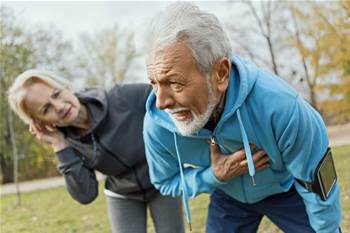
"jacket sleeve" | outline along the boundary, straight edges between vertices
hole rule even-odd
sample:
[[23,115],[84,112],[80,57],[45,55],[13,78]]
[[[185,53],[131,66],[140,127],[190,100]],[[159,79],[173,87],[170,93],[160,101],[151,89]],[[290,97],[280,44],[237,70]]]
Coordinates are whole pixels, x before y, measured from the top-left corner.
[[87,204],[93,201],[97,197],[98,193],[98,182],[95,175],[94,170],[89,168],[85,166],[83,160],[79,157],[77,153],[79,153],[70,146],[56,153],[57,156],[60,163],[58,167],[60,173],[64,176],[66,184],[67,189],[73,199],[77,201],[82,204]]
[[[146,113],[144,132],[143,131],[146,152],[146,156],[149,167],[150,179],[155,188],[159,190],[162,195],[178,196],[182,195],[182,186],[179,165],[176,155],[173,154],[169,151],[174,147],[173,142],[174,141],[173,134],[157,125],[153,123]],[[215,176],[210,166],[208,167],[202,167],[198,168],[188,167],[183,168],[184,175],[188,196],[192,198],[201,193],[209,193],[215,188],[224,183],[218,180]]]
[[[295,178],[310,182],[313,180],[313,175],[316,168],[326,151],[328,146],[328,138],[326,128],[320,115],[304,100],[297,96],[282,113],[278,114],[278,119],[273,119],[275,134],[280,152],[288,170]],[[339,185],[334,186],[327,200],[325,201],[321,200],[319,196],[305,189],[296,182],[295,185],[298,192],[301,196],[305,204],[310,223],[314,230],[319,233],[330,233],[337,232],[340,225],[341,217],[341,212],[339,192]]]

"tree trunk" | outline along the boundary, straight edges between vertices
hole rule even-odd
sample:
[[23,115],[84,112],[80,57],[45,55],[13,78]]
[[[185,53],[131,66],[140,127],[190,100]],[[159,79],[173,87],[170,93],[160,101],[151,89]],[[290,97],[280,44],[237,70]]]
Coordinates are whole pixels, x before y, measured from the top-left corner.
[[12,149],[13,155],[13,161],[14,167],[13,172],[14,182],[16,185],[17,201],[17,205],[20,205],[21,203],[21,198],[18,180],[18,155],[17,150],[15,133],[14,126],[13,117],[11,112],[9,110],[8,115],[9,122],[10,136]]
[[4,154],[1,153],[0,156],[0,168],[1,174],[1,184],[3,184],[8,183],[13,181],[13,178],[11,173],[10,164],[8,164],[8,161],[6,161]]
[[265,36],[268,45],[269,51],[271,57],[272,67],[273,65],[273,70],[275,74],[276,75],[280,77],[277,64],[276,59],[275,53],[274,52],[273,45],[271,41],[271,37],[267,36],[266,38]]
[[316,93],[313,86],[310,86],[309,91],[310,89],[310,103],[316,110],[322,114],[318,108],[317,103]]

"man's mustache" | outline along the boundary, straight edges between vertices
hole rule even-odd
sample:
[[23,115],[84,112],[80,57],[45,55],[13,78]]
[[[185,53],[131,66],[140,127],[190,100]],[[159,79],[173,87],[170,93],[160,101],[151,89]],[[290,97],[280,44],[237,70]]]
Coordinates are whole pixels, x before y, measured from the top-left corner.
[[164,110],[168,113],[171,114],[172,114],[184,111],[190,111],[190,109],[189,108],[181,107],[182,108],[178,108],[168,109],[168,108]]

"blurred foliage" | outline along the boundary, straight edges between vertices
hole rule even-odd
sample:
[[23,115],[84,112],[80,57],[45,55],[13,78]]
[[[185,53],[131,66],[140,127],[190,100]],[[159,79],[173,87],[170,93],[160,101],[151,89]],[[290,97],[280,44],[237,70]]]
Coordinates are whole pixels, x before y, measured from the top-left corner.
[[[1,30],[0,41],[0,83],[0,110],[0,149],[1,183],[13,181],[13,153],[10,139],[11,135],[10,128],[10,114],[13,114],[8,105],[7,100],[7,90],[16,76],[27,69],[34,68],[43,68],[59,70],[64,53],[69,49],[69,44],[63,41],[56,34],[57,32],[52,29],[48,31],[41,27],[35,27],[28,30],[21,23],[17,21],[12,10],[1,5],[0,12],[1,10],[0,26]],[[16,140],[17,150],[20,158],[19,165],[19,179],[29,179],[45,175],[50,175],[57,174],[52,154],[50,150],[37,144],[29,134],[26,126],[16,117],[13,119],[13,126],[16,133]],[[30,150],[33,148],[38,148],[35,150]]]
[[[54,25],[33,25],[23,22],[20,17],[17,17],[12,9],[2,4],[0,10],[0,46],[0,161],[0,182],[4,183],[13,181],[13,152],[11,147],[10,114],[15,115],[8,106],[6,93],[16,76],[28,69],[45,69],[55,72],[73,82],[82,80],[83,85],[112,87],[116,83],[122,82],[125,78],[133,60],[138,56],[135,52],[133,44],[133,34],[119,29],[117,25],[99,31],[92,35],[85,34],[80,37],[80,44],[84,46],[76,51],[72,45],[71,41],[66,41],[63,37],[62,32],[57,30]],[[27,127],[18,117],[12,117],[19,160],[19,180],[23,180],[58,175],[56,167],[57,161],[51,149],[38,143],[28,132]]]
[[104,87],[108,89],[117,83],[121,83],[125,80],[127,71],[128,71],[133,61],[140,55],[135,52],[134,42],[133,37],[134,37],[133,33],[125,30],[121,30],[117,25],[115,25],[110,28],[101,29],[93,34],[81,33],[80,38],[82,47],[79,50],[80,56],[78,56],[78,61],[79,63],[77,67],[80,71],[79,76],[84,78],[89,86],[97,86]]
[[[350,28],[349,1],[343,0],[341,1],[252,1],[231,1],[232,9],[238,8],[243,10],[232,12],[231,20],[227,22],[230,34],[233,38],[234,51],[241,55],[249,57],[262,67],[268,68],[280,77],[286,80],[298,90],[322,115],[327,123],[344,123],[350,120],[350,88],[349,73],[350,69],[349,52]],[[239,23],[234,19],[244,18]]]
[[[285,79],[289,79],[289,71],[285,71],[286,66],[285,65],[284,53],[289,52],[290,47],[285,40],[281,40],[286,34],[285,28],[290,19],[286,13],[287,9],[287,4],[283,1],[230,1],[233,10],[231,20],[226,22],[229,34],[232,39],[232,44],[235,53],[251,59],[259,66],[270,69],[275,74]],[[237,19],[245,19],[241,20],[237,24]],[[242,10],[238,11],[235,11],[236,8]]]
[[330,12],[328,9],[327,14],[337,15],[333,21],[328,20],[328,16],[321,11],[320,16],[324,24],[327,29],[321,40],[330,45],[326,51],[326,55],[328,59],[328,63],[324,64],[327,74],[332,73],[338,78],[334,82],[325,86],[330,92],[331,98],[327,99],[323,104],[323,110],[325,117],[329,118],[329,121],[336,123],[341,123],[350,121],[350,1],[343,1],[341,5]]
[[[306,78],[307,83],[313,91],[327,96],[327,98],[320,99],[317,106],[328,123],[342,123],[350,121],[350,31],[349,2],[342,2],[338,1],[332,2],[310,2],[302,7],[298,4],[290,4],[291,11],[300,34],[299,38],[295,37],[291,38],[291,44],[297,48],[301,57],[308,67]],[[314,100],[313,104],[316,104],[316,100]]]
[[[229,27],[235,36],[233,43],[236,49],[244,50],[246,55],[261,65],[269,67],[293,85],[306,84],[310,102],[319,109],[328,123],[342,123],[350,120],[350,30],[349,13],[350,5],[349,1],[323,2],[305,1],[296,3],[290,2],[236,2],[232,4],[242,4],[247,9],[239,12],[252,19],[244,20]],[[64,40],[61,32],[52,25],[33,25],[28,22],[24,22],[9,8],[2,4],[0,10],[0,145],[0,164],[1,182],[13,181],[13,156],[10,137],[10,117],[12,113],[7,104],[6,91],[16,76],[27,69],[34,68],[46,69],[56,72],[74,82],[81,81],[79,85],[84,84],[109,88],[116,83],[120,83],[131,76],[130,72],[137,69],[130,69],[134,61],[141,54],[136,54],[133,43],[133,33],[122,29],[116,25],[109,28],[101,28],[93,34],[82,34],[77,42],[78,47],[73,47],[71,41]],[[13,123],[16,134],[16,144],[18,148],[20,180],[56,175],[56,160],[50,148],[38,144],[27,132],[27,127],[15,116]]]

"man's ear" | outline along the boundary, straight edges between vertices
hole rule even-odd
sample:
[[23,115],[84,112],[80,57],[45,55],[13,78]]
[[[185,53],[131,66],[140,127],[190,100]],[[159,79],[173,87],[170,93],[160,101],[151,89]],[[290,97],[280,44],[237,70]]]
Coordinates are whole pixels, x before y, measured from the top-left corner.
[[230,60],[226,57],[221,57],[223,58],[218,59],[216,63],[215,75],[217,86],[218,91],[223,93],[224,92],[225,92],[228,86],[229,78],[230,74],[231,64]]

